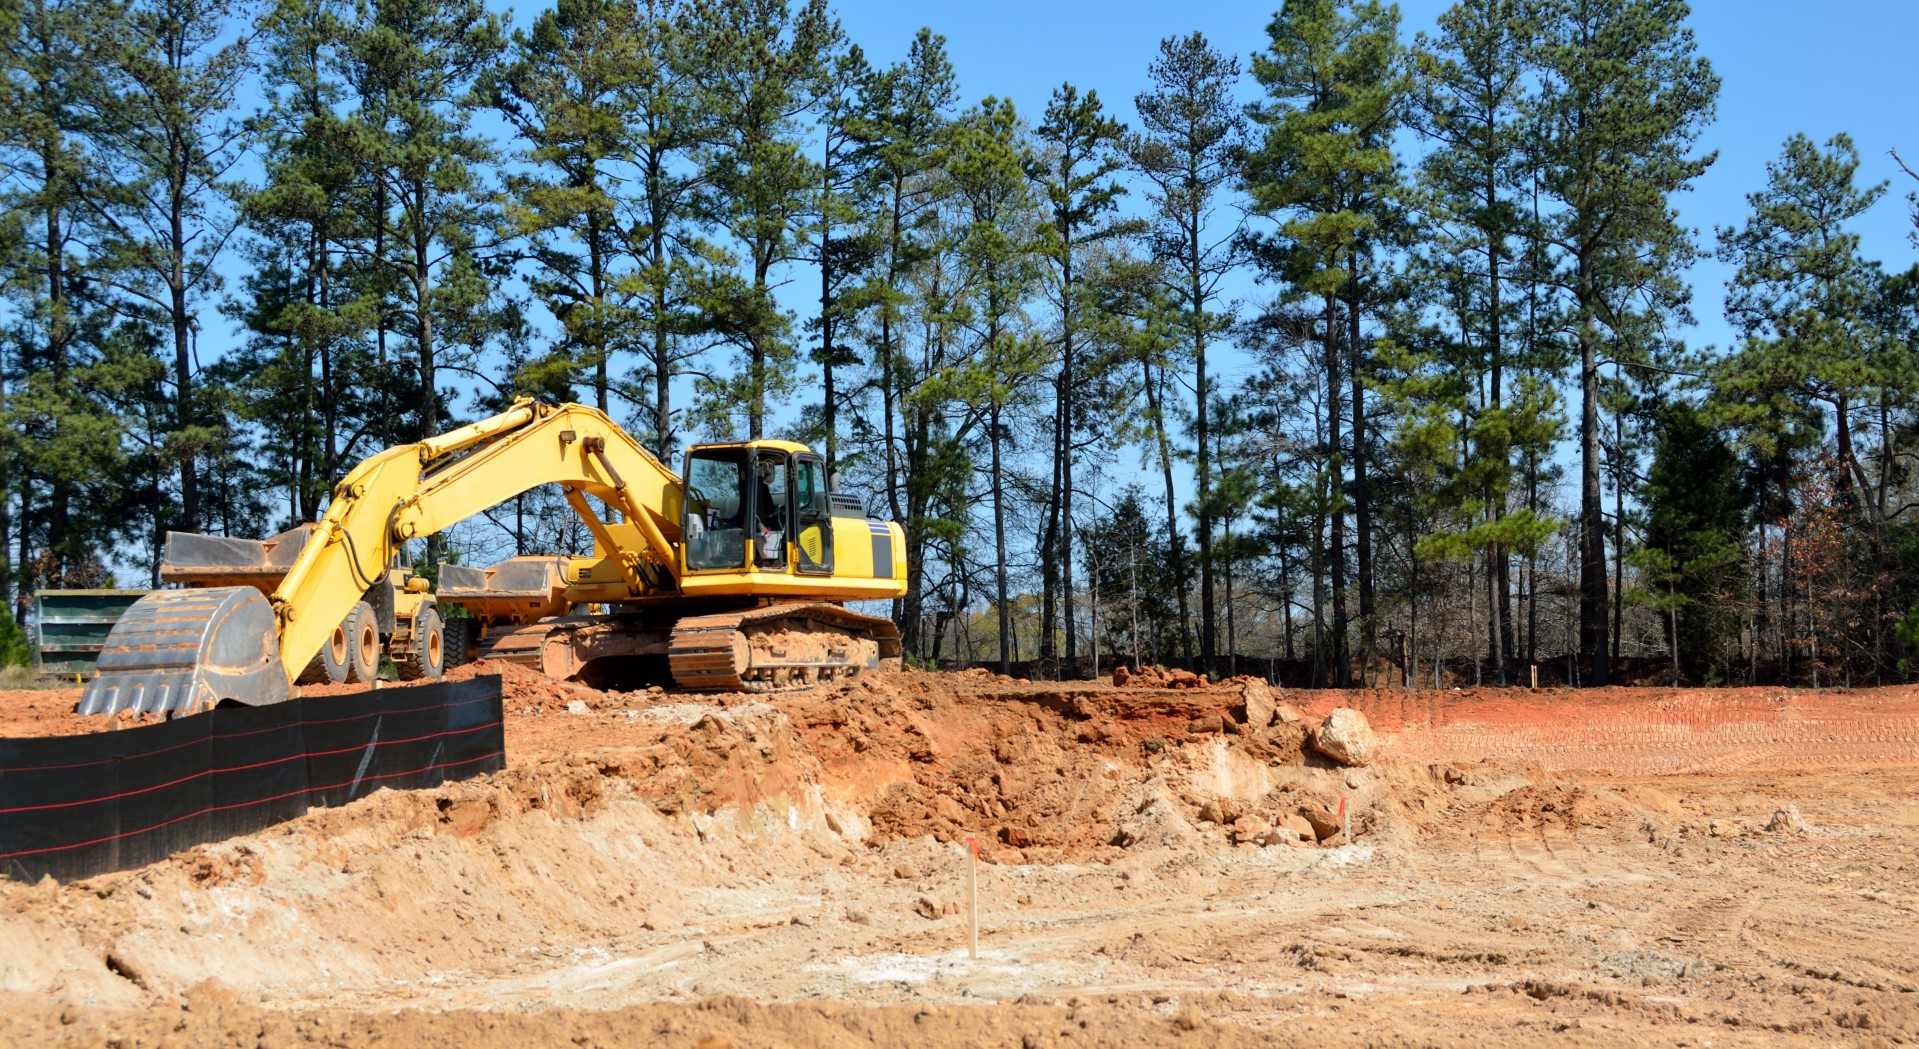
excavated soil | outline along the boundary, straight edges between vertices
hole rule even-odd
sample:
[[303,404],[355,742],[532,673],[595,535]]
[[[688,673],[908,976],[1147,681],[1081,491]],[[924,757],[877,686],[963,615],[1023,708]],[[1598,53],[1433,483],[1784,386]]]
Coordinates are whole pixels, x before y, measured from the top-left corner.
[[[0,884],[0,1044],[99,1046],[590,1046],[1475,1044],[1547,1037],[1571,1045],[1907,1044],[1919,1038],[1919,689],[1271,692],[1244,679],[1203,687],[1150,675],[1126,685],[1022,683],[987,674],[898,672],[806,693],[726,696],[593,690],[488,663],[455,672],[504,675],[508,768],[425,792],[387,792],[136,870],[63,886]],[[105,721],[71,715],[78,690],[0,693],[0,735],[101,731]],[[1365,768],[1341,768],[1311,746],[1318,719],[1337,705],[1363,710],[1378,733],[1382,758]],[[979,951],[967,955],[967,845],[978,846]]]

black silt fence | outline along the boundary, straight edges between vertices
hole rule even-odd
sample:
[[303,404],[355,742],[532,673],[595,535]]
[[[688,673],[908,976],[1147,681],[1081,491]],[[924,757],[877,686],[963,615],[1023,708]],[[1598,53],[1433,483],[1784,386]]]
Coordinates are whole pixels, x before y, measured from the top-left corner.
[[298,700],[261,707],[232,707],[146,726],[78,736],[0,739],[0,875],[32,882],[47,874],[64,881],[147,865],[188,847],[251,832],[299,816],[310,806],[338,806],[383,787],[418,790],[504,768],[501,684],[497,675],[472,680]]

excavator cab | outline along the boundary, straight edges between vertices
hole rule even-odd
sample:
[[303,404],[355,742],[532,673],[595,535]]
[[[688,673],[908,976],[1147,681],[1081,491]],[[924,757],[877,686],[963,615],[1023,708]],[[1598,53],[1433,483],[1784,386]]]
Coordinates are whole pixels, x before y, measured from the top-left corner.
[[685,462],[684,536],[685,568],[687,572],[742,571],[820,575],[832,573],[832,521],[823,461],[802,446],[781,442],[757,442],[741,445],[698,446],[688,451]]

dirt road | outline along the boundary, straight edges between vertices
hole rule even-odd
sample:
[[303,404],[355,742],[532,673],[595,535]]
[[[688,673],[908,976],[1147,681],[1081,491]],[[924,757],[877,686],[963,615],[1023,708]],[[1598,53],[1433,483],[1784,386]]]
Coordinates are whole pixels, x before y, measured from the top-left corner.
[[[0,885],[0,1044],[526,1046],[1478,1044],[1548,1038],[1567,1045],[1910,1044],[1919,1030],[1919,690],[1295,693],[1272,725],[1249,726],[1242,683],[1191,690],[1011,682],[985,674],[899,674],[814,693],[766,697],[592,692],[497,666],[507,677],[508,770],[428,793],[386,793],[136,871],[67,886]],[[1312,751],[1308,730],[1336,704],[1364,710],[1381,736],[1382,761],[1347,770]],[[64,713],[74,694],[0,693],[0,732],[86,731],[98,726]],[[979,957],[967,957],[963,904],[966,836],[981,842]],[[1316,844],[1278,844],[1286,819],[1309,817]]]

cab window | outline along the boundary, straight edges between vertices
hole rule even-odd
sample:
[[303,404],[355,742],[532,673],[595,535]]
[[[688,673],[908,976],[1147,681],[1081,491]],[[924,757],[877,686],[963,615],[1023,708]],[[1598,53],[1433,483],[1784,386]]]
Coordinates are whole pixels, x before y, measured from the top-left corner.
[[701,451],[688,457],[686,473],[686,521],[684,535],[687,570],[693,570],[745,567],[747,554],[747,462],[743,454],[720,451]]
[[822,463],[802,459],[798,464],[797,505],[802,515],[823,515],[828,512],[827,495],[823,478],[824,467]]

